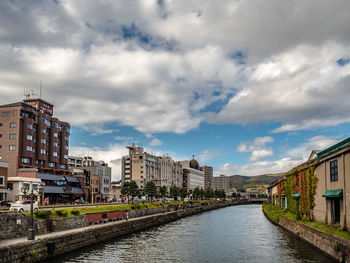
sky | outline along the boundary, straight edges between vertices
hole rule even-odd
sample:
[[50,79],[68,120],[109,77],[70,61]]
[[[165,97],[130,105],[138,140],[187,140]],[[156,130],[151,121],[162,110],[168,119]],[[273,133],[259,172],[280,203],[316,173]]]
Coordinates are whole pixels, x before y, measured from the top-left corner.
[[0,1],[0,105],[23,100],[24,94],[33,91],[37,97],[42,80],[42,98],[55,105],[54,115],[71,124],[70,155],[79,156],[88,155],[111,164],[114,179],[120,178],[120,157],[128,153],[125,146],[132,143],[143,146],[147,152],[159,155],[168,155],[177,160],[191,159],[193,154],[201,165],[213,166],[215,175],[254,175],[285,172],[306,160],[312,151],[323,149],[349,136],[350,126],[350,15],[350,1],[306,0],[294,1],[258,0],[214,1],[130,0],[118,1],[98,0]]

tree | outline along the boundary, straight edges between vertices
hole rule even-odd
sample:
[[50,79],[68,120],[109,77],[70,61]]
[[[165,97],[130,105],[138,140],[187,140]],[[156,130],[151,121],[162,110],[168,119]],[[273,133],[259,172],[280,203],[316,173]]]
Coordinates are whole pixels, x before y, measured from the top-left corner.
[[214,194],[215,199],[216,198],[220,198],[219,194],[220,196],[220,194],[219,190],[215,189]]
[[179,190],[179,194],[181,198],[182,201],[185,197],[186,197],[188,193],[187,194],[187,189],[185,188],[180,188]]
[[137,196],[138,187],[136,182],[134,181],[129,181],[131,182],[125,181],[127,182],[124,182],[121,189],[121,193],[122,195],[126,195],[128,198],[128,204],[129,202],[129,196],[132,196],[132,201],[136,195]]
[[194,188],[193,193],[192,192],[193,199],[197,200],[198,199],[200,195],[200,191],[199,187],[195,187],[197,188]]
[[166,197],[168,193],[167,188],[166,186],[161,186],[159,190],[159,196],[162,198]]
[[153,198],[157,193],[155,183],[152,181],[148,181],[145,185],[143,191],[144,195],[147,195],[149,200],[150,200],[151,203]]
[[234,199],[238,196],[237,195],[234,191],[232,194],[232,198]]
[[179,195],[179,190],[177,186],[173,185],[170,187],[170,197],[173,198],[175,199],[173,200],[177,200],[177,198]]
[[205,199],[209,200],[211,197],[211,189],[210,188],[206,188],[204,192],[204,195]]
[[202,201],[204,198],[204,191],[202,187],[200,190],[200,197]]

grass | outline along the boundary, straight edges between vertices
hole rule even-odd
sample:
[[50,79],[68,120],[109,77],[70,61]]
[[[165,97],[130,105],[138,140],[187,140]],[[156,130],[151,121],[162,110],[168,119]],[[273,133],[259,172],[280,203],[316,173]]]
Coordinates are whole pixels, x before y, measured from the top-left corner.
[[[105,212],[109,211],[128,210],[132,210],[152,208],[162,207],[166,207],[170,205],[185,205],[199,203],[214,203],[220,201],[212,200],[206,201],[179,201],[167,202],[161,203],[163,202],[145,203],[130,204],[114,205],[110,205],[106,206],[106,205],[91,207],[81,207],[67,208],[47,210],[40,210],[34,213],[34,218],[38,220],[47,219],[47,218],[54,219],[66,217],[70,217],[88,213]],[[24,212],[25,215],[29,216],[31,212]]]
[[348,240],[350,240],[350,233],[346,231],[341,229],[339,225],[329,225],[319,222],[315,221],[311,221],[305,218],[299,219],[298,220],[296,215],[291,213],[285,209],[282,209],[278,207],[271,204],[264,204],[263,206],[263,210],[267,217],[277,223],[280,218],[287,218],[308,226],[318,230],[326,234],[332,235],[338,237]]

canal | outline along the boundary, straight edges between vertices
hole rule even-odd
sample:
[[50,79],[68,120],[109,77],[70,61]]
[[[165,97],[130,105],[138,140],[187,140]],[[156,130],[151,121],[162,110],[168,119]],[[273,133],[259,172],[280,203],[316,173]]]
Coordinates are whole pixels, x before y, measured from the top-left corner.
[[266,219],[261,210],[261,205],[243,205],[224,208],[181,219],[163,226],[140,232],[124,238],[114,240],[88,247],[50,261],[55,263],[62,262],[165,262],[273,262],[334,262],[303,241],[289,234]]

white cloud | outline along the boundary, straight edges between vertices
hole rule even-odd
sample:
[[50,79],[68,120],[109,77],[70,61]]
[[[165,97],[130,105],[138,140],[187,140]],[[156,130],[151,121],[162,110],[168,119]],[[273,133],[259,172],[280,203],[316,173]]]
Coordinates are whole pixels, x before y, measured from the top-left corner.
[[270,136],[266,136],[264,137],[256,137],[252,143],[249,143],[243,142],[238,145],[236,149],[237,152],[251,152],[251,154],[248,161],[253,162],[262,159],[269,156],[273,156],[273,150],[264,144],[271,143],[275,140]]
[[215,168],[215,174],[217,175],[221,174],[230,175],[239,175],[252,176],[264,174],[277,173],[281,173],[286,172],[291,169],[306,161],[313,150],[322,150],[336,143],[338,141],[333,138],[326,137],[321,135],[322,136],[315,136],[310,138],[305,142],[297,146],[286,151],[286,157],[281,158],[281,159],[265,161],[255,161],[259,159],[257,159],[250,163],[246,165],[242,165],[231,163],[226,163]]
[[152,140],[149,144],[149,146],[159,146],[163,144],[162,141],[156,138]]
[[129,141],[133,140],[133,137],[121,136],[117,136],[116,135],[115,140],[120,141]]

